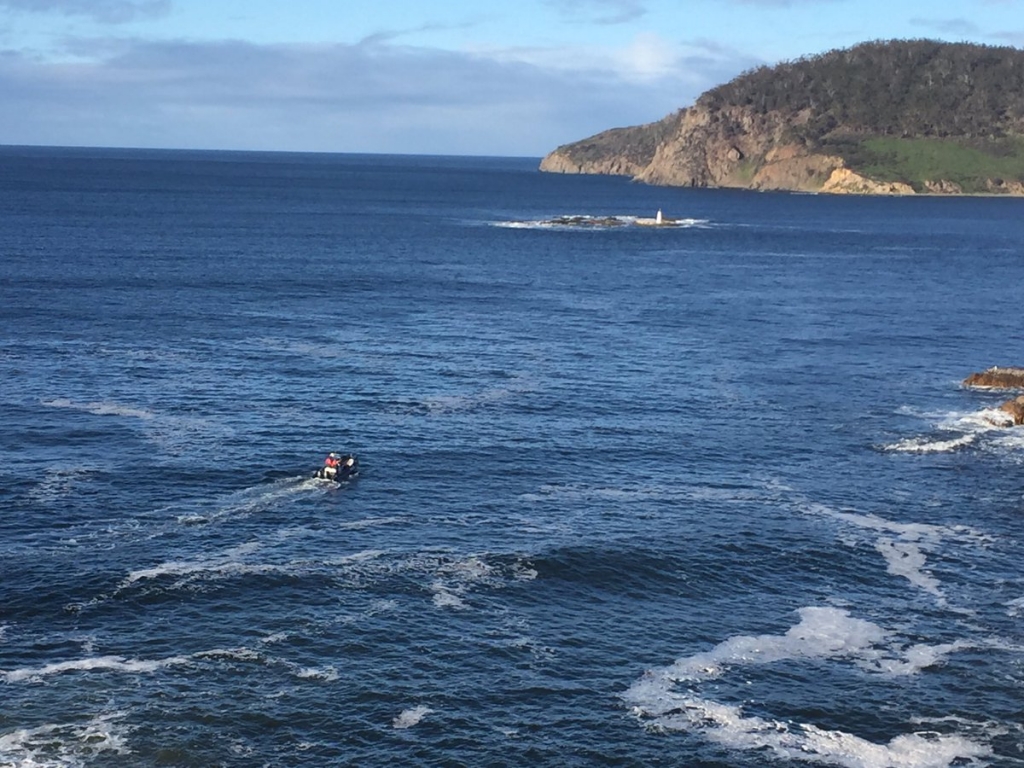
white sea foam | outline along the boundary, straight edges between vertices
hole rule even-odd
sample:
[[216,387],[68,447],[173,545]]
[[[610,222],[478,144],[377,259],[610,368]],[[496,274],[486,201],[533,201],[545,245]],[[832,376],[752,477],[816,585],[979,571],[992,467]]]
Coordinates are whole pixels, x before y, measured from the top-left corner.
[[1007,605],[1007,612],[1010,617],[1019,617],[1024,616],[1024,597],[1023,597],[1010,601]]
[[429,714],[433,713],[434,710],[424,705],[420,705],[413,708],[404,710],[392,720],[392,725],[394,729],[408,729],[418,724]]
[[1016,427],[1001,432],[993,438],[991,442],[994,447],[1001,449],[1009,453],[1014,452],[1024,452],[1024,427]]
[[151,567],[130,572],[120,585],[119,590],[124,589],[139,581],[156,579],[167,576],[188,577],[199,574],[214,576],[239,575],[279,570],[280,566],[245,564],[241,559],[258,550],[261,545],[256,542],[251,542],[228,549],[218,556],[192,561],[170,561]]
[[670,666],[648,671],[623,694],[623,700],[650,730],[693,732],[733,750],[769,750],[775,757],[858,768],[944,768],[964,759],[980,758],[990,754],[990,748],[959,735],[940,735],[926,731],[899,735],[886,744],[875,744],[850,733],[822,729],[812,724],[789,722],[745,715],[741,707],[719,703],[698,694],[701,683],[725,674],[730,668],[805,659],[810,660],[835,659],[854,663],[866,673],[905,676],[939,663],[949,654],[968,646],[959,642],[933,646],[918,644],[902,648],[894,644],[891,634],[871,622],[851,617],[846,610],[824,607],[801,608],[800,622],[781,635],[734,636],[708,651],[677,660]]
[[[844,731],[822,729],[811,724],[795,723],[744,715],[741,707],[723,704],[693,696],[681,696],[672,701],[672,709],[648,721],[648,727],[662,731],[683,731],[700,733],[710,741],[731,749],[744,750],[766,750],[776,758],[840,766],[844,768],[947,768],[953,765],[964,765],[962,761],[984,758],[992,753],[989,747],[959,735],[941,735],[928,731],[898,735],[885,744],[878,744]],[[632,710],[641,717],[650,716],[641,703]]]
[[148,410],[113,402],[98,401],[83,403],[77,402],[64,398],[58,398],[40,402],[42,406],[68,409],[91,413],[95,415],[128,417],[146,420],[154,418],[154,413]]
[[[296,576],[330,569],[343,568],[377,559],[387,553],[380,550],[365,550],[324,560],[291,560],[282,563],[248,562],[247,557],[263,550],[260,542],[250,542],[226,550],[219,554],[196,560],[170,561],[130,572],[117,587],[119,592],[140,583],[171,577],[176,579],[169,589],[178,589],[186,587],[197,581],[212,581],[256,575],[281,574],[289,576]],[[302,532],[286,531],[279,534],[284,538],[291,534],[300,536]]]
[[[163,450],[169,453],[180,455],[192,447],[196,433],[209,433],[213,425],[209,421],[191,416],[174,416],[156,413],[147,409],[112,401],[102,401],[80,402],[65,398],[57,398],[40,402],[47,407],[68,409],[100,416],[112,416],[136,420],[146,437],[161,446]],[[221,434],[229,435],[233,433],[233,428],[220,425],[219,430]]]
[[192,659],[209,660],[223,660],[249,662],[260,662],[264,660],[263,655],[252,649],[243,646],[235,648],[219,648],[198,652],[192,655]]
[[869,666],[862,664],[862,668],[874,669],[880,672],[892,675],[903,676],[913,675],[923,670],[940,665],[946,657],[953,653],[975,647],[974,644],[962,640],[957,642],[934,645],[919,644],[911,645],[899,651],[899,656],[888,655],[872,660]]
[[807,607],[799,610],[801,621],[782,635],[736,636],[719,644],[709,651],[681,659],[666,669],[665,673],[670,681],[700,680],[718,676],[726,669],[733,666],[772,663],[787,659],[846,657],[877,657],[878,653],[874,649],[886,640],[886,633],[882,629],[868,621],[851,617],[846,610],[827,607]]
[[937,544],[945,539],[949,539],[983,545],[991,542],[993,538],[967,525],[946,526],[923,523],[905,523],[889,520],[878,515],[836,510],[826,505],[818,504],[810,504],[804,507],[807,512],[833,518],[858,528],[894,534],[906,540],[917,541],[925,541]]
[[911,584],[944,600],[944,596],[939,586],[940,582],[923,569],[927,558],[917,543],[881,538],[876,543],[876,550],[881,553],[887,564],[887,571],[892,574],[906,578]]
[[46,504],[80,492],[82,485],[91,482],[97,470],[86,467],[61,467],[48,469],[42,476],[39,482],[30,492],[30,497],[35,501]]
[[398,524],[407,522],[408,518],[395,516],[387,517],[366,518],[342,522],[333,525],[336,529],[353,530],[360,530],[374,527]]
[[890,452],[924,454],[953,452],[969,446],[996,447],[1013,449],[1024,448],[1024,437],[1018,443],[1015,439],[1012,416],[998,408],[984,408],[976,411],[964,412],[921,413],[903,408],[904,412],[932,422],[940,434],[907,438],[882,446],[882,450]]
[[984,546],[991,542],[992,538],[968,526],[944,526],[922,523],[904,523],[888,520],[877,515],[836,510],[823,504],[809,503],[802,506],[806,513],[832,518],[860,530],[874,531],[881,535],[875,539],[875,548],[884,558],[889,573],[906,579],[911,585],[934,596],[943,605],[947,604],[939,579],[926,569],[927,553],[939,547],[947,540]]
[[431,589],[433,593],[433,603],[440,608],[447,608],[457,610],[463,610],[467,608],[466,603],[459,596],[455,594],[442,584],[435,583]]
[[312,477],[300,478],[291,478],[283,479],[270,484],[247,488],[215,500],[216,508],[209,512],[194,512],[178,515],[178,522],[185,525],[193,525],[214,522],[225,519],[239,518],[271,509],[285,499],[301,494],[321,493],[324,488],[320,481]]
[[302,668],[296,671],[296,676],[301,679],[310,680],[317,680],[327,682],[331,682],[336,681],[339,677],[337,670],[332,666],[323,668],[313,667]]
[[[709,219],[687,218],[663,218],[661,225],[655,225],[655,218],[646,218],[633,215],[601,216],[575,214],[544,219],[500,221],[492,222],[492,226],[517,229],[588,231],[613,231],[624,227],[649,226],[653,229],[664,228],[682,228],[707,227],[710,223]],[[601,224],[609,219],[614,219],[618,224]]]
[[36,681],[49,676],[78,671],[108,671],[128,673],[150,673],[169,666],[184,664],[188,662],[188,658],[180,656],[157,660],[126,659],[118,656],[102,656],[55,663],[33,668],[29,667],[8,671],[0,672],[8,683],[20,682],[25,680]]
[[883,450],[893,452],[916,453],[922,454],[933,453],[948,453],[973,444],[977,435],[970,434],[950,439],[935,439],[926,437],[908,438],[893,444],[883,446]]
[[121,722],[127,715],[122,712],[112,712],[99,715],[84,722],[51,724],[30,728],[22,728],[0,735],[0,765],[4,768],[78,768],[97,764],[104,758],[114,755],[126,756],[132,753],[126,742],[129,728]]
[[707,501],[744,503],[763,500],[763,494],[754,488],[737,488],[727,489],[702,486],[675,486],[658,484],[603,486],[579,484],[566,484],[560,485],[546,484],[541,486],[534,492],[529,492],[519,495],[521,500],[530,502],[547,501],[553,498],[588,501],[613,501],[618,502],[641,501]]

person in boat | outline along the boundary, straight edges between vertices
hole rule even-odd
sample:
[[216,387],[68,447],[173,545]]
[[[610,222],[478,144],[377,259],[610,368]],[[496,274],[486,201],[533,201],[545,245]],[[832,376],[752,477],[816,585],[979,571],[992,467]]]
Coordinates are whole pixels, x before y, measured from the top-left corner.
[[334,476],[337,472],[340,464],[339,459],[336,453],[332,452],[325,458],[324,465],[324,474],[327,476]]

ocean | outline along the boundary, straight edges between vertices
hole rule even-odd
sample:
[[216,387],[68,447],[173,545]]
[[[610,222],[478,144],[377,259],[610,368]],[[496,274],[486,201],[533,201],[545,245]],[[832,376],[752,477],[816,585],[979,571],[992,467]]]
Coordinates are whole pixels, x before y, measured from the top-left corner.
[[[1024,200],[997,198],[873,198],[658,188],[614,178],[539,174],[536,159],[21,148],[0,151],[0,766],[605,766],[927,768],[1024,765],[1024,427],[997,426],[999,405],[1014,394],[962,388],[963,377],[993,365],[1024,365]],[[360,477],[340,486],[312,478],[330,450],[359,455]],[[671,226],[639,226],[661,209]]]

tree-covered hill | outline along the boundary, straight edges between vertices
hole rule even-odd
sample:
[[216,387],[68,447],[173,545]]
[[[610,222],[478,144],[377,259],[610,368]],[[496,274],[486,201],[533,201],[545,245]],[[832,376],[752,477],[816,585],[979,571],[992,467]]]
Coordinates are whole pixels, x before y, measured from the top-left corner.
[[870,42],[849,48],[751,71],[705,93],[697,102],[708,107],[745,106],[758,112],[779,111],[795,114],[807,111],[810,119],[799,129],[800,137],[811,142],[825,141],[835,133],[901,137],[999,138],[1024,131],[1024,52],[1015,48],[943,43],[929,40]]
[[892,194],[922,193],[1024,193],[1024,51],[1015,48],[919,40],[876,41],[749,71],[704,93],[694,105],[653,124],[612,130],[559,148],[546,157],[540,167],[550,171],[623,174],[656,184]]

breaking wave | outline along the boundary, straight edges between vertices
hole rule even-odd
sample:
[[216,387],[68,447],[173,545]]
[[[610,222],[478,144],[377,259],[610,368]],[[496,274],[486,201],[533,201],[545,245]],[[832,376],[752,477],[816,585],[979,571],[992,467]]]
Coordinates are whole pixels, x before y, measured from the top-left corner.
[[992,748],[960,734],[940,734],[932,730],[901,734],[882,745],[847,732],[822,728],[813,724],[747,715],[742,706],[722,703],[701,694],[702,684],[738,668],[773,664],[784,661],[828,661],[852,663],[864,673],[891,676],[914,675],[967,646],[959,643],[937,645],[909,644],[903,647],[892,633],[871,622],[851,616],[846,610],[826,607],[806,607],[799,610],[800,621],[781,635],[734,636],[708,651],[684,657],[666,667],[649,670],[622,695],[623,701],[647,729],[662,732],[690,732],[727,748],[742,750],[766,750],[778,757],[855,768],[944,768],[988,756]]
[[654,218],[639,217],[634,215],[622,215],[600,216],[585,214],[575,214],[542,219],[501,221],[493,222],[493,226],[518,229],[550,230],[555,229],[579,231],[603,231],[614,230],[626,227],[631,228],[669,229],[706,228],[712,223],[708,219],[690,218],[663,218],[660,223]]

